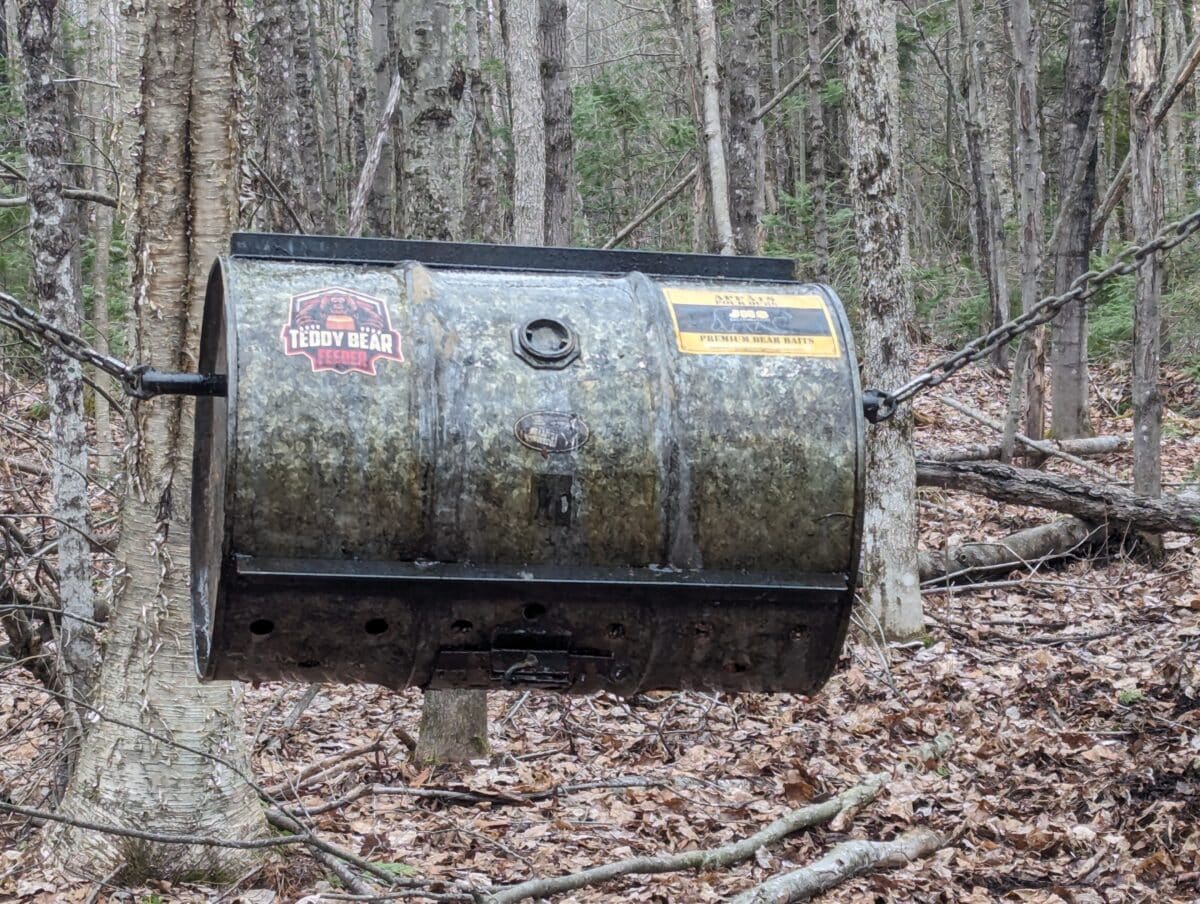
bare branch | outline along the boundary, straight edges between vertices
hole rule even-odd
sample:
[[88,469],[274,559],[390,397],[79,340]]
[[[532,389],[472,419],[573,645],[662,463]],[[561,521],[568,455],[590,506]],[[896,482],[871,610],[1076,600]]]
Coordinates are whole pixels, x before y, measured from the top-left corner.
[[711,870],[724,868],[750,859],[758,850],[802,829],[828,822],[847,809],[856,809],[874,800],[887,782],[886,774],[878,774],[823,803],[810,805],[790,812],[752,836],[714,848],[668,855],[635,857],[562,876],[531,880],[493,892],[486,900],[487,904],[512,904],[530,898],[542,898],[630,875],[657,874],[687,870]]
[[775,878],[733,899],[731,904],[788,904],[807,900],[849,879],[875,869],[901,867],[914,860],[930,855],[947,844],[945,837],[924,828],[911,831],[891,841],[852,840],[839,844],[818,860],[800,869]]

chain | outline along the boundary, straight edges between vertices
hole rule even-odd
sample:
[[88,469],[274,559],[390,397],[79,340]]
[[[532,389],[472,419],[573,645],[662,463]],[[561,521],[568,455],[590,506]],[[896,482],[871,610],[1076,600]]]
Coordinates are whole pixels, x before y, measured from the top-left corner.
[[[937,361],[894,391],[871,389],[864,391],[864,408],[867,419],[874,423],[886,421],[895,414],[899,406],[922,392],[939,385],[967,366],[986,357],[996,348],[1053,319],[1068,303],[1089,301],[1102,285],[1114,278],[1135,272],[1143,260],[1152,255],[1169,251],[1200,231],[1200,208],[1186,217],[1166,227],[1147,243],[1123,251],[1107,269],[1080,274],[1065,293],[1045,298],[1028,311],[969,343],[960,350]],[[119,380],[126,394],[143,400],[163,391],[195,393],[195,389],[154,389],[147,385],[148,365],[131,365],[95,349],[84,339],[53,324],[5,293],[0,292],[0,323],[15,329],[26,340],[36,336],[43,345],[55,347],[70,357],[93,366]],[[223,382],[204,384],[201,377],[198,385],[219,386],[223,395]],[[209,390],[200,394],[215,394]]]
[[1128,249],[1119,255],[1111,266],[1101,271],[1090,271],[1077,277],[1066,292],[1046,298],[1021,315],[969,343],[960,350],[938,360],[899,388],[890,392],[876,389],[864,391],[864,407],[867,419],[874,423],[885,421],[895,414],[898,406],[922,392],[939,385],[967,366],[986,357],[996,348],[1053,319],[1063,307],[1072,302],[1085,302],[1091,299],[1103,284],[1114,278],[1133,273],[1147,257],[1172,250],[1200,230],[1200,208],[1186,217],[1166,227],[1146,244]]
[[93,366],[119,380],[126,394],[139,399],[149,398],[151,394],[146,392],[142,385],[142,377],[149,369],[148,365],[130,365],[112,356],[101,353],[82,338],[50,322],[6,293],[0,292],[0,324],[13,328],[25,341],[31,341],[31,337],[36,337],[42,345],[55,347],[68,357]]

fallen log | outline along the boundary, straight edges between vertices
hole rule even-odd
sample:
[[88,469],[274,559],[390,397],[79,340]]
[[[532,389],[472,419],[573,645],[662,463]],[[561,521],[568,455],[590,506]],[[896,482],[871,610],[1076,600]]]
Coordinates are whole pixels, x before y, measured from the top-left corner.
[[1175,532],[1200,533],[1200,501],[1167,495],[1160,498],[1141,496],[1119,486],[1092,484],[1058,474],[1014,467],[992,462],[941,462],[922,457],[917,462],[917,485],[975,493],[1006,503],[1045,508],[1108,527],[1123,526],[1151,533]]
[[[1043,441],[1049,446],[1076,457],[1091,457],[1102,456],[1127,449],[1131,443],[1127,437],[1115,436],[1096,437],[1059,441]],[[973,444],[932,449],[923,451],[922,456],[928,460],[942,462],[999,460],[1001,456],[1001,444]]]
[[965,578],[981,574],[1010,571],[1015,568],[1075,554],[1084,554],[1107,540],[1108,530],[1077,518],[1066,518],[1051,523],[1022,530],[993,542],[976,542],[950,547],[941,552],[920,552],[919,557],[919,572],[922,583]]

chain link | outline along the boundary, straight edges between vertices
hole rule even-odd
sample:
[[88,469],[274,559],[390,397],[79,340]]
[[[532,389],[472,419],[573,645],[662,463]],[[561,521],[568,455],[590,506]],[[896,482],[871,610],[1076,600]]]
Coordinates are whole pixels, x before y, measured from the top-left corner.
[[1146,244],[1128,249],[1120,254],[1111,266],[1101,271],[1090,271],[1077,277],[1066,292],[1046,298],[1021,315],[969,343],[957,352],[940,359],[894,391],[868,390],[863,394],[867,416],[872,422],[885,421],[894,415],[899,406],[920,393],[939,385],[967,366],[988,356],[994,349],[1051,320],[1069,303],[1089,301],[1101,286],[1113,278],[1134,273],[1142,261],[1151,255],[1168,252],[1200,230],[1200,208],[1189,215],[1166,227]]
[[81,337],[57,326],[22,304],[6,293],[0,292],[0,323],[15,330],[28,341],[32,337],[37,337],[43,346],[55,347],[70,358],[89,364],[117,379],[127,394],[135,398],[145,399],[151,396],[142,389],[142,377],[149,369],[149,365],[130,365],[112,356],[100,352]]

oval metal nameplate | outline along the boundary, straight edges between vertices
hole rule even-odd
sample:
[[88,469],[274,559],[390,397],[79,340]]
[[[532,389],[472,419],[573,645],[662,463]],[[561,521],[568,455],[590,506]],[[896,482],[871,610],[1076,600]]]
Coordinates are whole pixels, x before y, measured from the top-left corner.
[[524,446],[544,454],[565,453],[577,450],[587,442],[590,436],[590,430],[582,418],[573,413],[540,411],[526,414],[517,421],[514,427],[515,436]]

